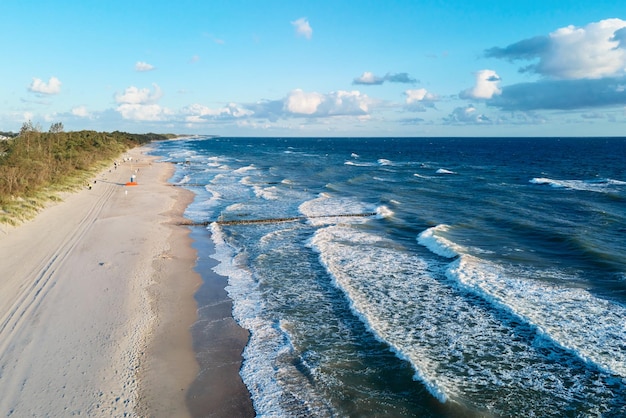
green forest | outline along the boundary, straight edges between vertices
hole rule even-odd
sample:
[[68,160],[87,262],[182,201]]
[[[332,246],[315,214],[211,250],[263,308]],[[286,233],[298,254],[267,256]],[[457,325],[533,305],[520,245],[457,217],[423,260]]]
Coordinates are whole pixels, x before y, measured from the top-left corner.
[[168,139],[176,135],[144,134],[133,134],[115,131],[110,133],[90,131],[63,132],[60,125],[47,132],[41,132],[26,123],[19,134],[12,138],[0,141],[0,223],[17,224],[32,217],[49,201],[59,199],[58,192],[72,190],[84,184],[90,176],[129,149],[152,141]]

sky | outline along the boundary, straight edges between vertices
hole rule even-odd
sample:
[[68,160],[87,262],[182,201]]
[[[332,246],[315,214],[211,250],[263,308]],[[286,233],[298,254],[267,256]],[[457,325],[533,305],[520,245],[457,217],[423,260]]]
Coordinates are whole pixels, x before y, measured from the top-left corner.
[[611,0],[446,1],[442,0],[315,0],[152,0],[0,0],[0,130],[17,132],[28,120],[46,132],[53,123],[61,122],[66,130],[82,130],[202,134],[229,136],[393,136],[426,137],[455,136],[626,136],[626,2]]

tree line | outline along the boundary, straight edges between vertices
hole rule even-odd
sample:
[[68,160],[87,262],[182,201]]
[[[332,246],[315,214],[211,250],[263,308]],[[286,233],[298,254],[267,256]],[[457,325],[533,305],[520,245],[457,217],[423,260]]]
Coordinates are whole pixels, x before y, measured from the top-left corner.
[[85,130],[73,132],[64,132],[61,124],[53,125],[49,132],[42,132],[30,124],[25,124],[18,135],[10,140],[0,141],[0,205],[2,212],[9,213],[11,202],[27,199],[41,191],[83,176],[104,162],[109,162],[130,148],[155,140],[167,139],[173,135],[147,134],[133,134],[117,131],[108,133]]

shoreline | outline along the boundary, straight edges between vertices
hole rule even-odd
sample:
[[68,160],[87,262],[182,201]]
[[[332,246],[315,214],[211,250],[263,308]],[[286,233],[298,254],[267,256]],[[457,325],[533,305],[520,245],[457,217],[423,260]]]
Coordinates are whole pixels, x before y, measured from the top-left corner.
[[249,390],[244,384],[239,372],[243,361],[243,351],[249,340],[249,332],[237,324],[232,314],[232,302],[225,289],[229,279],[214,272],[212,268],[218,264],[211,256],[215,251],[210,231],[203,227],[190,227],[193,246],[202,256],[198,258],[195,269],[201,275],[203,283],[194,296],[198,306],[198,318],[192,328],[194,347],[200,371],[196,378],[187,391],[187,405],[192,417],[252,417],[256,415]]
[[[172,187],[168,183],[175,169],[171,163],[160,163],[168,168],[160,180],[163,185],[175,190],[175,199],[171,208],[164,214],[168,219],[166,223],[169,234],[167,238],[168,250],[152,261],[153,281],[147,290],[151,300],[152,309],[156,314],[156,319],[150,333],[145,340],[145,349],[141,354],[140,367],[138,373],[138,400],[135,413],[140,416],[190,417],[185,400],[185,394],[198,372],[199,368],[194,354],[190,329],[197,319],[197,308],[193,295],[201,284],[201,279],[194,269],[198,253],[192,248],[189,228],[181,226],[185,209],[193,200],[195,194],[185,189]],[[148,157],[155,161],[156,157]]]

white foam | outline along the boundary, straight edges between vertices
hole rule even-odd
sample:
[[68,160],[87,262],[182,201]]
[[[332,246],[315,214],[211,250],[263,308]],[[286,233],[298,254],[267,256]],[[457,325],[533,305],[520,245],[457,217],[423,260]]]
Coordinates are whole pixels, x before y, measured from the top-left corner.
[[170,158],[180,160],[184,159],[188,159],[195,156],[196,152],[195,151],[187,150],[181,150],[179,151],[174,151],[169,154]]
[[[374,212],[373,208],[369,208],[361,202],[355,201],[349,198],[339,197],[335,197],[327,193],[322,193],[316,198],[302,203],[299,207],[300,213],[309,218],[309,222],[313,225],[318,226],[341,223],[360,223],[367,222],[367,217],[345,217],[340,215],[351,214],[361,214]],[[339,215],[335,217],[331,215]]]
[[191,179],[189,175],[185,175],[181,180],[176,183],[177,184],[182,185],[190,182]]
[[384,205],[383,205],[376,208],[376,215],[378,219],[390,218],[393,217],[394,213],[391,209]]
[[[345,293],[350,303],[352,310],[360,317],[376,338],[389,344],[395,354],[413,364],[417,378],[425,383],[431,394],[442,402],[446,401],[448,397],[442,387],[437,383],[437,379],[424,372],[422,365],[426,365],[430,362],[426,355],[413,356],[405,351],[403,344],[386,333],[396,328],[384,320],[389,318],[380,309],[378,305],[373,306],[371,302],[385,303],[379,296],[371,293],[365,286],[361,288],[352,280],[354,276],[364,272],[362,279],[370,278],[376,266],[390,262],[389,269],[393,275],[395,264],[386,258],[387,254],[376,253],[379,263],[373,262],[371,254],[362,254],[363,258],[356,260],[350,256],[354,254],[349,245],[341,245],[340,242],[357,242],[361,245],[371,248],[378,244],[388,244],[375,235],[360,233],[341,226],[331,226],[317,231],[310,245],[320,253],[320,259],[331,274],[335,285]],[[400,261],[406,268],[419,271],[424,269],[424,265],[418,260],[406,260],[402,257]],[[387,285],[393,284],[384,280],[388,275],[377,271],[376,278],[380,285],[373,289],[375,294]],[[419,345],[415,345],[415,351],[419,351]]]
[[378,164],[385,166],[393,165],[393,162],[387,159],[384,159],[382,158],[377,160]]
[[211,217],[211,210],[218,205],[221,200],[221,195],[215,191],[205,188],[207,195],[203,193],[197,195],[196,200],[186,208],[185,215],[191,219],[203,221]]
[[604,193],[616,192],[617,188],[612,186],[622,186],[626,185],[626,182],[612,179],[578,180],[561,180],[539,177],[541,178],[532,178],[529,183],[540,185],[548,185],[554,188],[581,191],[586,191]]
[[[532,405],[536,414],[567,408],[572,398],[581,399],[589,405],[610,401],[614,395],[609,387],[592,373],[588,374],[567,357],[554,351],[550,343],[533,334],[531,329],[501,318],[498,311],[467,297],[457,288],[438,278],[439,269],[408,253],[390,241],[345,225],[322,228],[316,232],[311,244],[320,254],[320,260],[330,273],[335,285],[344,292],[353,312],[360,317],[376,338],[388,344],[397,356],[408,361],[414,367],[415,377],[423,382],[433,396],[442,401],[451,400],[481,408],[486,407],[481,399],[496,408],[527,407],[527,394],[532,390],[537,401]],[[501,393],[510,393],[515,396],[502,399]],[[547,346],[550,357],[538,348]],[[588,385],[594,385],[594,393],[587,392]]]
[[344,164],[347,165],[359,167],[372,167],[377,165],[373,163],[361,162],[356,162],[349,160],[347,161],[345,161]]
[[280,196],[278,188],[274,186],[268,187],[263,187],[256,185],[253,188],[255,195],[260,198],[267,200],[278,200]]
[[250,166],[246,166],[233,170],[233,174],[240,174],[245,173],[249,171],[252,171],[258,169],[253,165],[248,165]]
[[243,354],[244,359],[240,373],[251,394],[257,416],[286,416],[286,412],[281,406],[280,401],[283,390],[275,377],[274,363],[281,351],[287,349],[282,335],[272,322],[263,318],[262,313],[264,303],[258,290],[258,285],[253,276],[237,258],[234,249],[227,244],[220,226],[214,223],[211,226],[212,238],[215,244],[215,253],[212,257],[220,263],[213,269],[216,273],[228,277],[228,285],[226,289],[233,302],[233,315],[239,325],[251,331],[250,338]]
[[426,247],[435,254],[448,258],[455,258],[464,251],[462,247],[445,238],[442,234],[450,230],[450,225],[441,224],[434,227],[429,228],[418,235],[417,242]]
[[426,179],[430,179],[433,177],[427,176],[426,176],[416,173],[414,173],[413,176],[419,178]]
[[455,172],[445,169],[441,168],[436,171],[437,174],[456,174]]
[[581,358],[610,373],[626,377],[626,308],[618,304],[596,297],[584,289],[560,287],[546,282],[541,282],[524,277],[523,271],[507,271],[500,267],[472,256],[465,255],[451,264],[447,274],[451,278],[457,280],[466,288],[494,302],[534,325],[548,337],[559,345],[573,352]]
[[607,183],[613,185],[626,186],[626,181],[617,180],[611,179],[607,179]]

